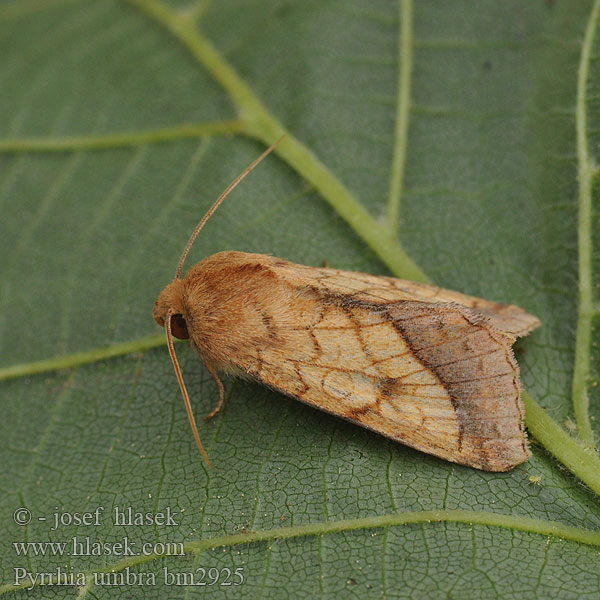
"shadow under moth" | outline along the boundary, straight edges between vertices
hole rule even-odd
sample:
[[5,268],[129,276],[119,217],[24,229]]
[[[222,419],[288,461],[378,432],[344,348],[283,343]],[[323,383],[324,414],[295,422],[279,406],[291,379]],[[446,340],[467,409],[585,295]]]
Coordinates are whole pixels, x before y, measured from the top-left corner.
[[201,229],[233,188],[282,140],[268,149],[229,185],[195,229],[181,257],[174,280],[162,291],[154,306],[154,320],[166,329],[169,350],[198,447],[209,465],[210,461],[202,446],[171,338],[188,339],[219,386],[219,404],[205,419],[213,417],[223,406],[225,391],[217,372],[254,379],[275,390],[412,447],[450,461],[489,471],[506,471],[527,460],[530,455],[524,424],[519,368],[512,351],[514,340],[540,326],[540,321],[517,306],[498,303],[427,285],[393,278],[327,268],[301,266],[276,257],[232,251],[217,253],[199,262],[181,277],[184,260]]

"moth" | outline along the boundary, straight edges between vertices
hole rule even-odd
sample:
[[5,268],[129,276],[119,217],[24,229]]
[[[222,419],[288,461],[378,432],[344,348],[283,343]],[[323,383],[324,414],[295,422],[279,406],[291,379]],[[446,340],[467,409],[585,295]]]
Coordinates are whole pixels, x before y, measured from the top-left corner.
[[280,392],[414,448],[449,461],[488,471],[506,471],[526,461],[530,454],[525,428],[519,369],[511,348],[515,340],[541,325],[538,319],[517,306],[498,303],[429,285],[394,278],[333,269],[304,266],[267,255],[228,251],[209,256],[181,275],[184,262],[199,232],[228,194],[279,142],[270,147],[227,187],[195,229],[181,257],[174,280],[161,292],[154,306],[154,320],[166,329],[167,343],[197,445],[209,466],[210,461],[202,445],[171,337],[189,340],[218,385],[219,404],[204,420],[208,420],[222,408],[226,391],[217,373],[250,378]]

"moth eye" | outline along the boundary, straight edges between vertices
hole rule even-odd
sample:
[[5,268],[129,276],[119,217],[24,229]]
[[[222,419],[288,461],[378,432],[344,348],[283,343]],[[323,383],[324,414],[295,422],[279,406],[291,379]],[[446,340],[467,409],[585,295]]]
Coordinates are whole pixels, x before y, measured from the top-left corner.
[[189,335],[185,319],[182,314],[175,314],[171,316],[171,331],[172,335],[178,339],[183,339],[181,340],[189,339]]

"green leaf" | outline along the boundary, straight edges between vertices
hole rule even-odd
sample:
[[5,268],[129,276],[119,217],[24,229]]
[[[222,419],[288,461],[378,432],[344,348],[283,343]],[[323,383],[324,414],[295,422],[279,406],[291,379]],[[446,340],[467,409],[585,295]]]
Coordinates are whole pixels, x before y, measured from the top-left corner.
[[[30,597],[190,597],[208,594],[226,597],[487,598],[594,598],[599,594],[600,468],[594,445],[600,414],[598,324],[599,223],[596,155],[600,140],[599,0],[575,2],[453,2],[202,0],[5,0],[0,3],[0,300],[2,307],[0,346],[1,448],[0,593],[10,592],[18,575],[40,573]],[[215,468],[208,470],[196,449],[163,339],[151,317],[154,299],[171,278],[192,228],[226,185],[284,131],[288,139],[227,199],[197,240],[189,262],[225,249],[270,253],[301,263],[422,279],[470,294],[518,304],[542,319],[543,327],[517,344],[534,457],[508,474],[485,473],[427,456],[246,381],[229,381],[226,409],[199,430]],[[194,354],[181,344],[177,348],[197,416],[208,413],[217,401],[217,386]],[[115,507],[141,512],[176,512],[175,524],[115,525]],[[54,513],[90,514],[102,505],[97,521],[54,526]],[[100,556],[73,552],[73,538],[111,544]],[[45,554],[23,556],[21,542],[66,542]],[[204,567],[206,585],[178,586],[186,572],[200,579]],[[163,556],[165,543],[183,544],[183,556]],[[243,585],[222,585],[236,568],[241,569]],[[121,556],[118,545],[125,537],[138,556]],[[32,512],[28,525],[14,522],[20,506]]]

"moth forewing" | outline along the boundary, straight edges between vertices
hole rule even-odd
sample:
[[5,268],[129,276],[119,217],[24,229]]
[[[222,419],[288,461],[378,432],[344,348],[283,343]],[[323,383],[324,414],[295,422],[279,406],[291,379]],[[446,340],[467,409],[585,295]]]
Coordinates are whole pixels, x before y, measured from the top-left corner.
[[519,370],[511,348],[516,337],[529,333],[541,322],[517,306],[501,304],[431,286],[392,278],[338,270],[303,266],[270,256],[224,251],[202,260],[180,278],[183,263],[196,236],[225,197],[277,144],[273,145],[227,188],[195,229],[182,255],[174,281],[165,288],[155,303],[154,318],[162,326],[166,325],[171,355],[198,447],[210,465],[201,443],[170,335],[190,340],[219,386],[219,404],[207,417],[213,416],[223,404],[225,390],[216,372],[249,376],[283,393],[420,450],[450,461],[490,471],[505,471],[525,461],[530,455],[523,419]]
[[526,312],[518,306],[490,301],[472,296],[426,284],[391,278],[387,278],[395,289],[405,292],[410,295],[414,295],[415,299],[437,303],[450,303],[462,305],[470,309],[475,313],[487,319],[490,325],[514,338],[527,335],[541,324],[538,318]]

